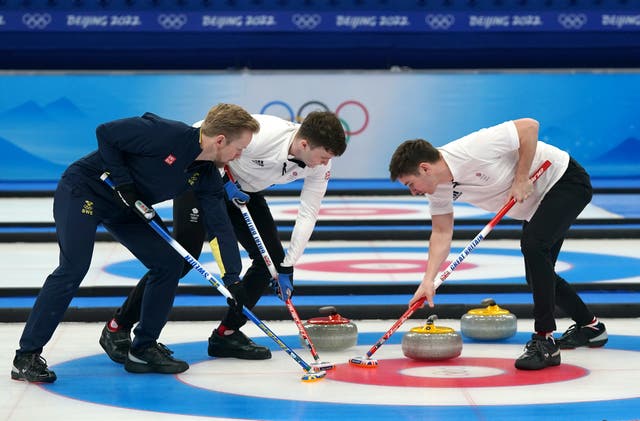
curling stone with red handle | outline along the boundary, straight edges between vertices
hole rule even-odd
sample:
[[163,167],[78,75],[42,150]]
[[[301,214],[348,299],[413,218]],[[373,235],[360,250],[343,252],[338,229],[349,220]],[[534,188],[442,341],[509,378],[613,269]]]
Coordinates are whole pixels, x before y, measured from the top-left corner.
[[[354,323],[338,314],[336,308],[332,306],[326,306],[319,309],[320,314],[328,314],[328,316],[311,318],[303,325],[317,351],[338,351],[346,349],[356,345],[358,332],[357,327]],[[301,342],[304,346],[304,340],[300,337]]]

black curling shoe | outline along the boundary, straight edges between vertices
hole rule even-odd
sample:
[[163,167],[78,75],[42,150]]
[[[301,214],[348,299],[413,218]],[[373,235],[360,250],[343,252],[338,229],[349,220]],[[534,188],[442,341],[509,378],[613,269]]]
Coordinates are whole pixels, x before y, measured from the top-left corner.
[[533,333],[531,340],[526,344],[525,351],[515,362],[515,368],[523,370],[537,370],[552,366],[556,366],[560,365],[561,361],[560,349],[553,339],[548,339]]
[[170,355],[174,353],[161,343],[155,343],[147,347],[139,350],[130,347],[125,363],[125,370],[132,373],[150,373],[177,374],[186,371],[190,366],[184,361],[176,359]]
[[257,345],[249,338],[237,329],[233,334],[222,336],[218,334],[216,329],[208,340],[208,355],[213,357],[224,358],[228,357],[233,358],[252,360],[262,360],[271,358],[271,351],[266,347]]
[[99,343],[111,360],[121,364],[125,363],[129,349],[131,345],[130,330],[120,329],[114,332],[108,329],[107,325],[105,325],[102,331]]
[[579,327],[575,324],[569,327],[565,333],[556,341],[561,349],[572,349],[580,347],[589,347],[591,348],[604,346],[608,340],[608,335],[604,324],[600,322],[593,326],[585,326]]
[[24,353],[15,355],[11,372],[11,379],[16,380],[25,381],[35,383],[53,383],[57,378],[56,374],[53,371],[49,370],[45,359],[38,353]]

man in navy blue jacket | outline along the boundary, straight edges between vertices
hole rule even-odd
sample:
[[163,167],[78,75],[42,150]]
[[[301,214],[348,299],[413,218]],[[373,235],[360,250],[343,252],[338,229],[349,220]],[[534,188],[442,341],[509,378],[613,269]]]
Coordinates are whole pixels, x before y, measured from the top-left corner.
[[[172,352],[157,341],[169,315],[180,276],[185,263],[180,255],[148,226],[145,217],[134,205],[139,200],[148,205],[171,199],[185,191],[192,190],[202,205],[205,225],[213,251],[218,254],[224,281],[236,299],[237,304],[242,304],[244,293],[240,283],[241,262],[236,238],[229,220],[224,199],[225,188],[216,165],[222,165],[238,157],[259,129],[259,123],[241,107],[228,104],[220,104],[210,109],[200,129],[146,112],[142,117],[127,118],[102,124],[97,129],[98,150],[76,161],[64,173],[54,194],[54,215],[60,252],[60,265],[47,277],[26,323],[13,364],[11,375],[12,379],[33,382],[52,382],[57,379],[40,354],[54,332],[90,266],[96,230],[100,223],[151,271],[143,297],[140,321],[134,331],[134,337],[125,364],[126,371],[138,373],[153,372],[174,374],[188,370],[188,364],[171,356]],[[106,170],[117,187],[113,190],[99,179]],[[156,216],[157,223],[163,222]],[[227,194],[234,194],[231,188]]]

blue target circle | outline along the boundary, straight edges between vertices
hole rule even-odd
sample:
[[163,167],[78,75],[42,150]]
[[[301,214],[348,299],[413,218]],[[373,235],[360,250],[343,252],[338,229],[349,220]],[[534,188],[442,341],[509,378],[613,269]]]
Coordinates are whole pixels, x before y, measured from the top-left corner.
[[[586,283],[633,277],[640,273],[640,259],[630,257],[598,253],[567,251],[562,251],[558,259],[570,264],[571,268],[560,274],[571,282]],[[379,257],[381,253],[423,253],[426,257],[427,247],[395,247],[391,246],[377,247],[312,247],[305,249],[305,254],[327,254],[374,253]],[[118,276],[140,279],[147,270],[138,260],[133,259],[108,265],[103,269],[108,273]],[[524,274],[521,276],[490,279],[473,279],[455,280],[459,284],[476,284],[481,283],[504,284],[525,283]],[[476,255],[487,255],[522,256],[519,249],[502,249],[478,246],[472,253]],[[345,280],[329,281],[321,279],[296,279],[297,285],[315,284],[329,285],[355,281],[348,278],[349,274],[345,274]],[[207,281],[195,271],[192,271],[181,280],[181,284],[209,285]],[[213,262],[212,254],[204,252],[198,261],[205,264]],[[455,255],[462,251],[463,247],[452,247],[451,253]],[[242,257],[246,257],[248,253],[241,251]],[[411,284],[417,283],[419,278],[412,282],[403,282]]]
[[[52,366],[59,378],[55,383],[40,385],[47,391],[66,397],[87,402],[130,409],[182,415],[270,420],[291,419],[293,413],[296,419],[323,420],[329,416],[339,419],[354,419],[361,417],[380,419],[473,419],[481,418],[508,419],[515,413],[531,414],[531,407],[535,406],[537,413],[556,414],[560,411],[566,414],[588,414],[589,419],[617,418],[632,413],[640,413],[640,398],[625,399],[614,406],[609,400],[544,404],[538,403],[526,405],[458,405],[453,406],[377,405],[373,395],[370,404],[357,404],[307,401],[280,399],[250,396],[251,389],[248,383],[247,396],[195,387],[183,382],[177,376],[158,374],[126,374],[122,366],[111,362],[105,354],[99,354],[76,359]],[[206,341],[171,344],[176,356],[193,365],[206,360]],[[640,337],[634,336],[610,335],[607,348],[640,352]],[[383,332],[361,332],[358,336],[358,345],[369,345],[379,339]],[[519,333],[499,344],[520,344],[528,340],[530,333]],[[270,347],[274,351],[283,351],[268,337],[253,338],[258,344]],[[396,334],[385,343],[401,344],[402,335]],[[297,343],[298,336],[281,336],[284,343]]]

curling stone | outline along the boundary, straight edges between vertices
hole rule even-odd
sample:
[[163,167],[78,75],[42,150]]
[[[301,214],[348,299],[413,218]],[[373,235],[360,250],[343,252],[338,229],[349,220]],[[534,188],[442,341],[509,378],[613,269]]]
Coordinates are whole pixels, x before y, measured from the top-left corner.
[[[338,314],[336,308],[332,306],[328,306],[319,308],[320,314],[328,314],[328,316],[311,318],[303,325],[309,336],[309,337],[315,348],[319,351],[335,351],[344,350],[357,344],[357,326],[348,319]],[[304,339],[300,336],[301,345],[305,345]]]
[[437,326],[433,323],[437,320],[437,315],[432,315],[427,320],[425,325],[413,328],[402,337],[402,350],[404,355],[409,358],[416,360],[442,360],[454,358],[460,355],[462,350],[462,338],[454,329],[447,327]]
[[484,340],[493,340],[510,338],[515,335],[517,328],[517,317],[507,310],[499,307],[492,298],[487,298],[480,303],[486,307],[469,310],[461,319],[461,331],[464,336],[475,339]]

